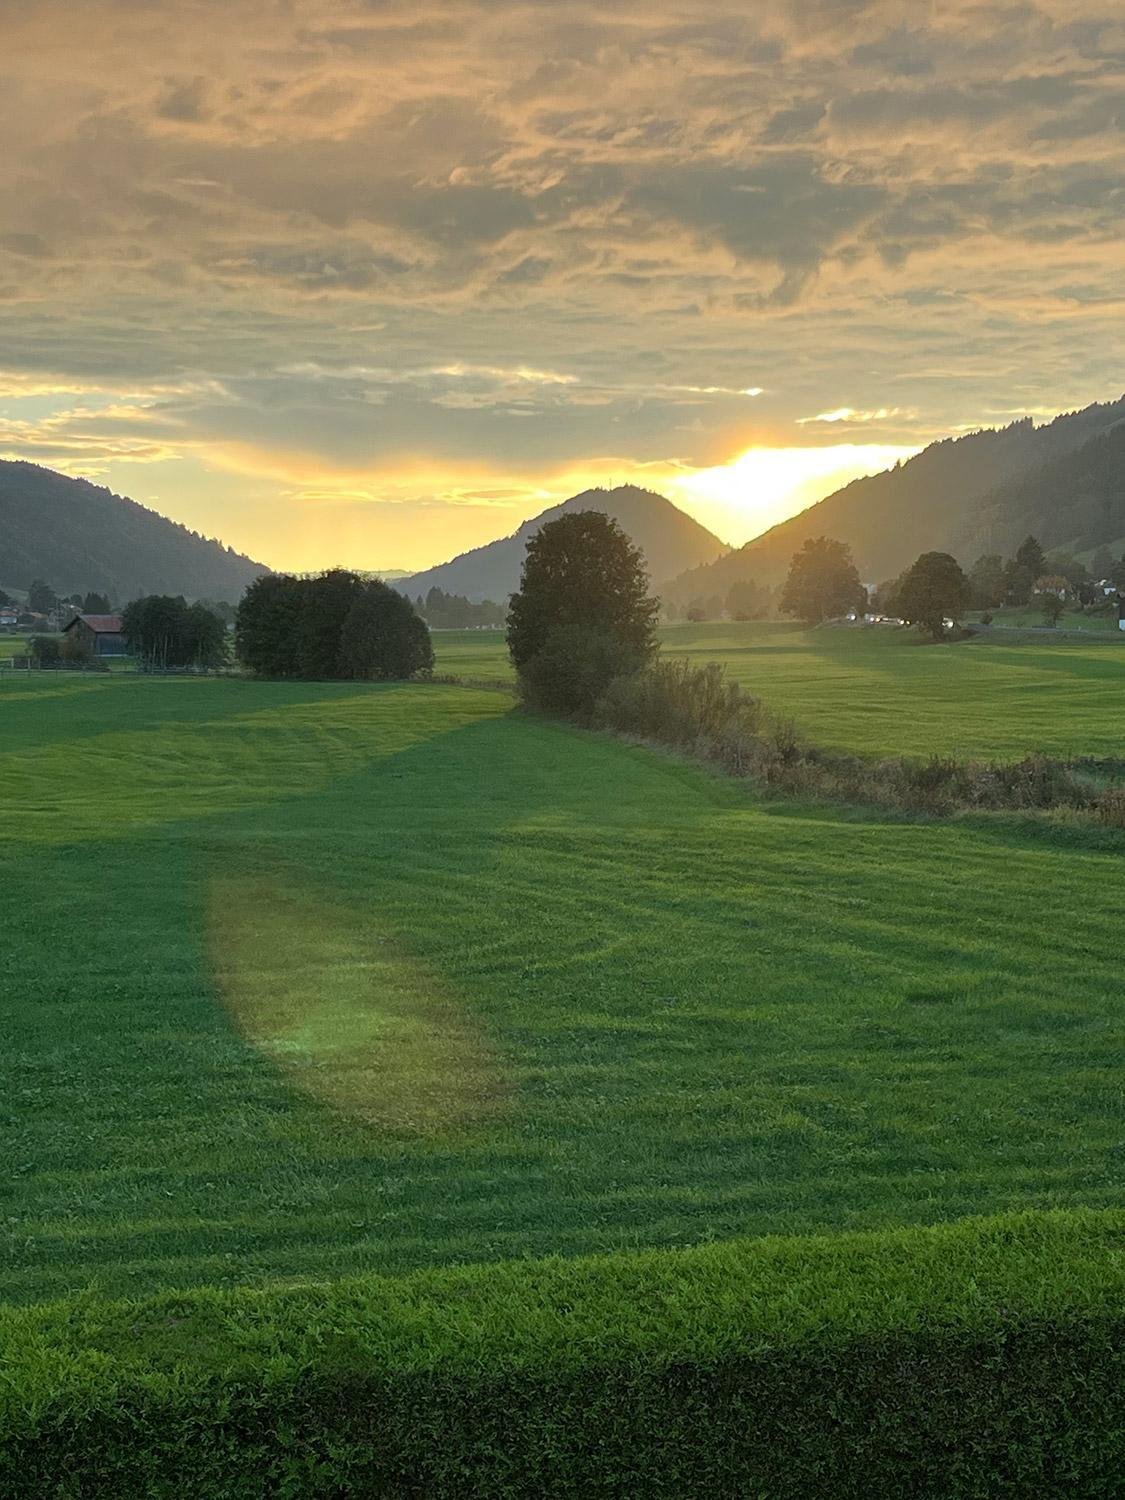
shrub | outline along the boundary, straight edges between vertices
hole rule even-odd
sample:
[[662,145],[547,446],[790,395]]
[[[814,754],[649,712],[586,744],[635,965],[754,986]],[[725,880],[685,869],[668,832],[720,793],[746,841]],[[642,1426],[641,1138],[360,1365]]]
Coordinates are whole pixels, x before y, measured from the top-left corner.
[[62,663],[62,644],[58,636],[33,636],[28,642],[28,654],[34,666],[40,668],[56,668]]
[[1104,792],[1098,803],[1098,814],[1101,821],[1111,827],[1125,830],[1125,787],[1115,787]]
[[589,721],[601,696],[614,679],[635,673],[643,663],[644,655],[632,644],[601,628],[571,624],[557,627],[549,633],[537,653],[523,664],[519,677],[520,694],[525,703],[540,712],[572,718],[582,722]]
[[909,1500],[1109,1500],[1125,1467],[1125,1273],[1120,1252],[1125,1213],[1083,1210],[971,1220],[933,1228],[730,1242],[687,1250],[492,1265],[276,1290],[171,1294],[139,1303],[102,1303],[89,1299],[0,1314],[7,1366],[0,1417],[0,1492],[23,1497],[132,1497],[413,1496],[729,1496]]

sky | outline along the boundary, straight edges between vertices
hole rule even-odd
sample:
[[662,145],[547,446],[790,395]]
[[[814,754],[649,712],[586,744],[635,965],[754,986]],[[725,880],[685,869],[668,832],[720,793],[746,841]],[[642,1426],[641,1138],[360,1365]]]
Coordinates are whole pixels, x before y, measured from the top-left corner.
[[590,484],[641,483],[664,493],[735,545],[854,477],[889,465],[937,437],[1117,397],[1125,386],[1125,10],[1117,0],[992,4],[953,0],[788,0],[628,3],[352,0],[0,1],[0,453],[96,479],[276,567],[420,568],[512,531],[527,517]]

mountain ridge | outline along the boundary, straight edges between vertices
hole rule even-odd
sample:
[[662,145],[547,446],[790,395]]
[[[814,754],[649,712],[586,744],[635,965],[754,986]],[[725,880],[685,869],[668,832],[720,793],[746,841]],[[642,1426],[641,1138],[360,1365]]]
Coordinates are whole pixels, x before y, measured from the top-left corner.
[[72,478],[42,466],[20,461],[0,460],[0,577],[6,584],[24,588],[36,577],[43,578],[60,594],[91,591],[108,593],[121,603],[145,593],[163,593],[236,602],[250,581],[271,569],[214,539],[206,538],[143,504],[84,479]]
[[[749,579],[767,588],[783,581],[792,555],[809,538],[826,535],[848,543],[864,582],[877,583],[896,576],[925,550],[949,551],[967,566],[984,552],[1012,552],[1025,535],[1052,518],[1051,535],[1062,534],[1062,540],[1040,538],[1047,547],[1072,546],[1066,518],[1070,501],[1066,472],[1069,462],[1093,441],[1125,421],[1125,397],[1066,413],[1038,426],[1028,416],[1001,428],[989,428],[937,441],[895,468],[857,479],[710,564],[669,577],[663,595],[676,605],[725,592],[733,582]],[[1096,516],[1103,515],[1102,531],[1117,513],[1104,497],[1093,504],[1082,535],[1087,550],[1125,535],[1125,471],[1122,467],[1121,525],[1112,536],[1097,535]],[[1039,511],[1019,497],[1046,470],[1054,476],[1051,496],[1041,495]]]
[[593,509],[613,516],[643,553],[654,587],[686,558],[694,557],[693,567],[720,556],[728,549],[721,540],[663,496],[632,484],[607,489],[595,488],[583,491],[525,521],[513,534],[456,556],[447,562],[399,580],[395,586],[413,598],[435,586],[478,603],[488,598],[502,604],[518,587],[527,540],[542,525],[568,512]]

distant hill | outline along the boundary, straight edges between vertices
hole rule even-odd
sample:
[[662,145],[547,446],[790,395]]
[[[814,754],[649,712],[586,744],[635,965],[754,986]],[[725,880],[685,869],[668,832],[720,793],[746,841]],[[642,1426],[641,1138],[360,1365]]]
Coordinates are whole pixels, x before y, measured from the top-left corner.
[[1104,546],[1119,555],[1125,547],[1125,412],[1115,423],[1080,447],[991,490],[982,501],[963,541],[964,552],[972,558],[988,550],[1010,555],[1028,534],[1034,534],[1048,552],[1090,553]]
[[413,598],[434,586],[477,602],[487,599],[502,603],[517,589],[528,539],[545,523],[569,512],[592,510],[612,516],[644,554],[651,579],[656,583],[678,572],[712,561],[727,549],[719,539],[661,495],[630,485],[609,489],[593,489],[580,493],[524,523],[513,535],[461,555],[444,564],[400,580],[397,586]]
[[270,571],[267,567],[103,487],[25,462],[0,461],[0,582],[25,589],[33,578],[42,578],[59,593],[96,591],[123,602],[145,593],[165,593],[236,602],[252,579]]
[[[984,430],[933,444],[895,469],[857,480],[710,565],[676,575],[661,591],[679,604],[725,592],[732,583],[744,578],[772,588],[783,580],[792,555],[808,538],[825,535],[848,542],[865,583],[894,578],[924,550],[950,551],[965,565],[986,551],[1010,554],[1030,531],[1048,548],[1082,550],[1117,543],[1125,533],[1125,474],[1116,424],[1125,420],[1125,397],[1111,404],[1097,404],[1038,427],[1028,417],[999,430]],[[1106,433],[1113,439],[1104,451],[1095,444]]]

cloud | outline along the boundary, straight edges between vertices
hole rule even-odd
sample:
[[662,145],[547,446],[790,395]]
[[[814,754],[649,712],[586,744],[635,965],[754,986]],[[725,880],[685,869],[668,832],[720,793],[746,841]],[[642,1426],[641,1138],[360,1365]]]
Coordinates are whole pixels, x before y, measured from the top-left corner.
[[809,416],[798,418],[797,425],[802,426],[814,423],[844,424],[879,422],[884,422],[902,415],[901,409],[897,407],[892,408],[882,407],[871,410],[858,410],[849,406],[844,406]]
[[[920,13],[891,0],[772,0],[768,6],[660,0],[648,7],[455,0],[422,17],[403,0],[310,0],[303,4],[194,0],[174,10],[121,0],[43,1],[6,11],[0,94],[0,412],[7,450],[73,465],[79,445],[121,479],[197,463],[240,476],[224,493],[236,530],[280,473],[362,474],[364,494],[391,496],[405,471],[461,466],[475,489],[534,493],[539,483],[606,463],[713,468],[755,444],[821,443],[853,423],[907,447],[1002,409],[1058,409],[1115,393],[1123,348],[1125,23],[1110,0],[1026,0],[1015,6],[953,0]],[[299,485],[275,505],[312,505]],[[99,394],[122,399],[117,417],[97,408]],[[176,503],[211,505],[184,488]]]

